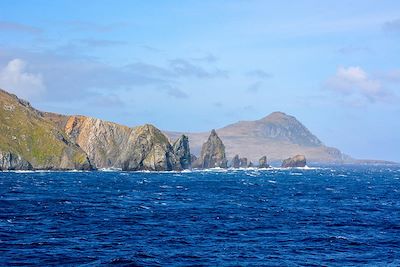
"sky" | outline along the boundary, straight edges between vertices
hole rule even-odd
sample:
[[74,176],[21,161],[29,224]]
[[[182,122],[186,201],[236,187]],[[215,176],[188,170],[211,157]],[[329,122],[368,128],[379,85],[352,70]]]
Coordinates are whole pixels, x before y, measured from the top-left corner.
[[103,1],[99,0],[75,1],[29,1],[1,0],[0,5],[0,87],[29,101],[38,109],[60,113],[87,115],[131,126],[151,123],[164,130],[183,131],[207,131],[241,120],[257,120],[277,110],[294,116],[327,145],[339,148],[343,152],[356,158],[400,161],[400,1],[371,0],[353,1],[263,1],[250,0],[224,1],[214,0],[192,1]]

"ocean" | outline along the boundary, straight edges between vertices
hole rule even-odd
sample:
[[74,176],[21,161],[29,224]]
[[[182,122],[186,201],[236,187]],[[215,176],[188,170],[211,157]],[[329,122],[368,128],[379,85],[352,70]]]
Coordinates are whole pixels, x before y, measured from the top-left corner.
[[400,266],[400,168],[383,166],[337,166],[329,167],[298,169],[242,170],[211,170],[207,171],[150,173],[146,172],[0,172],[0,266],[26,265],[43,266],[96,266],[101,265],[124,266],[348,266],[358,265],[383,266]]

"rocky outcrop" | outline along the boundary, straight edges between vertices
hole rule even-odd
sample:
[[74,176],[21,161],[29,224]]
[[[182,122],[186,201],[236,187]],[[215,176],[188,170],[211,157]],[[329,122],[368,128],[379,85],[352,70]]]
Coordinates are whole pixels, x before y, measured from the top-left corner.
[[225,152],[225,147],[222,141],[218,136],[215,130],[212,130],[210,135],[207,141],[203,144],[201,152],[199,159],[195,162],[194,167],[199,168],[216,168],[214,167],[227,168],[227,162]]
[[240,165],[239,163],[240,168],[247,168],[248,166],[248,161],[246,157],[242,157],[244,158],[240,158]]
[[174,154],[178,163],[180,164],[180,168],[183,169],[190,169],[191,167],[191,157],[188,137],[186,135],[182,135],[179,139],[174,142],[173,147]]
[[233,158],[231,162],[231,167],[234,168],[239,168],[240,166],[240,160],[239,155],[236,154]]
[[0,151],[0,170],[31,170],[32,166],[29,162],[25,160],[20,156],[11,152],[4,152]]
[[268,168],[269,166],[267,162],[267,158],[268,157],[264,156],[260,158],[259,161],[258,167],[261,168]]
[[31,107],[29,103],[16,97],[0,89],[0,141],[1,161],[2,169],[51,169],[55,170],[76,169],[91,169],[91,164],[85,152],[78,146],[61,130],[51,121],[47,120],[42,113]]
[[283,161],[281,167],[285,168],[298,167],[305,167],[306,165],[306,159],[304,155],[296,155],[296,156],[286,159]]
[[71,139],[75,142],[85,151],[96,168],[114,168],[128,171],[145,170],[157,171],[180,170],[190,167],[190,157],[189,142],[186,136],[182,137],[174,143],[174,147],[172,147],[167,138],[162,132],[152,125],[146,125],[134,128],[131,128],[114,123],[88,117],[80,116],[71,116],[65,125],[65,131]]
[[130,136],[127,144],[120,156],[115,166],[128,171],[139,170],[162,171],[167,171],[176,169],[180,169],[180,164],[177,164],[173,149],[166,136],[158,129],[151,125],[147,124],[143,126],[135,128]]

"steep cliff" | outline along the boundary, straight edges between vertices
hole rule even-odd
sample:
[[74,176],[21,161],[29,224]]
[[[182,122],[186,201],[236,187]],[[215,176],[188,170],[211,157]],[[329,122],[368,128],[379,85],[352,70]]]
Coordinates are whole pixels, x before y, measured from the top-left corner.
[[179,164],[177,162],[173,149],[166,136],[159,130],[153,126],[146,124],[146,125],[138,127],[133,130],[125,147],[117,161],[115,167],[120,167],[124,170],[149,170],[154,171],[177,170],[181,169]]
[[84,151],[67,137],[68,136],[53,123],[43,117],[42,113],[31,107],[29,103],[16,97],[0,89],[0,169],[4,170],[7,169],[90,169],[91,165]]
[[[131,128],[114,123],[88,117],[80,116],[71,116],[64,125],[66,134],[84,150],[88,155],[92,163],[98,168],[116,168],[124,170],[151,170],[155,171],[184,169],[190,167],[190,155],[188,139],[187,136],[176,144],[176,152],[165,135],[155,127],[151,125],[146,125],[134,128]],[[186,159],[189,154],[189,160]],[[179,154],[175,156],[175,152]],[[185,165],[185,160],[188,161]]]

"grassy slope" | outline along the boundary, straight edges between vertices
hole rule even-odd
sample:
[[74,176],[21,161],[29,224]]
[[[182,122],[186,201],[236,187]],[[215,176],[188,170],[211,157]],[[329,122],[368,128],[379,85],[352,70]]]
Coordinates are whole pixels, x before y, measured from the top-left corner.
[[60,168],[60,163],[64,162],[65,168],[73,168],[86,162],[86,156],[83,151],[74,145],[68,142],[68,137],[63,133],[51,122],[44,119],[39,112],[34,109],[27,103],[4,91],[0,91],[0,150],[13,152],[18,154],[31,163],[34,168]]

